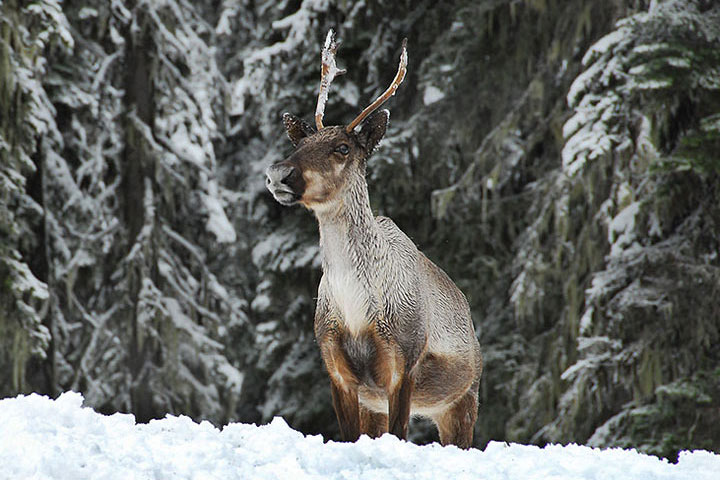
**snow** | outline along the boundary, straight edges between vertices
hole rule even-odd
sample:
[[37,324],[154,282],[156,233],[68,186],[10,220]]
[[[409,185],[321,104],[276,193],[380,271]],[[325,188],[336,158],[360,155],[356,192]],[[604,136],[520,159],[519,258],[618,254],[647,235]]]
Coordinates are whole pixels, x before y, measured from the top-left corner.
[[[208,231],[212,232],[215,236],[218,242],[223,243],[231,243],[236,241],[236,233],[232,225],[226,215],[219,199],[215,196],[202,194],[202,199],[209,213],[206,226]],[[217,185],[210,182],[211,192]]]
[[232,32],[232,18],[238,16],[238,5],[232,4],[227,0],[223,2],[221,9],[221,13],[215,28],[215,33],[218,35],[230,35]]
[[607,34],[590,47],[583,57],[582,62],[583,65],[587,65],[596,58],[608,52],[611,52],[614,47],[625,40],[627,36],[627,31],[624,29],[619,29]]
[[635,232],[635,228],[636,218],[640,210],[640,206],[639,202],[633,202],[619,212],[616,216],[612,218],[608,227],[608,242],[612,245],[611,250],[611,256],[617,256],[634,242],[636,237]]
[[590,333],[593,326],[593,315],[595,310],[593,306],[591,306],[586,309],[581,318],[579,326],[579,333],[582,335],[586,335]]
[[[574,109],[574,115],[567,120],[563,127],[563,134],[566,140],[561,154],[563,170],[569,177],[573,177],[584,168],[588,160],[593,160],[609,152],[618,141],[618,136],[613,133],[613,125],[617,116],[618,106],[621,100],[617,94],[609,93],[603,96],[588,94],[584,95]],[[570,102],[570,95],[567,100]]]
[[19,292],[31,292],[33,296],[41,300],[48,300],[49,294],[47,284],[39,280],[32,272],[26,263],[10,258],[6,258],[2,261],[8,266],[14,277],[13,279],[12,288]]
[[309,266],[316,268],[320,268],[320,261],[319,248],[317,244],[303,244],[298,242],[296,232],[289,230],[272,232],[256,244],[251,253],[253,264],[259,267],[268,266],[274,270],[285,272],[294,268],[303,268]]
[[653,80],[648,80],[637,82],[634,87],[639,90],[654,90],[668,88],[672,86],[672,80],[668,78],[669,79]]
[[253,311],[258,312],[264,312],[272,305],[272,301],[270,297],[266,294],[259,294],[251,301],[251,307]]
[[82,406],[83,398],[79,393],[69,392],[54,400],[35,394],[0,400],[0,479],[154,479],[158,478],[189,479],[379,479],[574,479],[674,479],[711,480],[720,470],[720,455],[705,451],[681,452],[677,464],[631,450],[615,449],[604,450],[576,445],[550,445],[543,448],[491,441],[483,451],[475,449],[467,451],[437,445],[417,446],[389,435],[373,440],[363,436],[355,443],[324,442],[320,436],[306,436],[292,429],[279,417],[264,426],[234,423],[219,429],[207,422],[196,423],[187,417],[169,416],[146,424],[137,424],[133,416],[126,414],[102,415]]
[[78,18],[82,20],[90,19],[91,18],[96,18],[98,17],[98,13],[96,9],[91,7],[85,7],[81,8],[78,14]]
[[443,99],[446,95],[440,89],[432,85],[428,85],[425,89],[423,96],[423,103],[427,106],[437,102]]
[[[71,49],[74,45],[74,40],[70,31],[69,23],[62,11],[62,7],[57,0],[44,0],[40,2],[32,3],[25,8],[25,13],[29,13],[40,17],[47,21],[52,27],[53,33],[57,33],[65,44]],[[43,41],[47,41],[47,35],[48,31],[40,34],[39,38]]]

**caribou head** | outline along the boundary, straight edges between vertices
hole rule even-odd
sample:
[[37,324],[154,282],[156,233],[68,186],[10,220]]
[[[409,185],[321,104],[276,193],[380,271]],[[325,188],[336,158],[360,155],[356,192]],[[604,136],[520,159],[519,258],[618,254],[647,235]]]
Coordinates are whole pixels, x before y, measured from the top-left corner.
[[385,133],[389,118],[389,111],[377,109],[392,96],[405,77],[407,64],[406,40],[403,44],[399,67],[396,76],[388,89],[346,126],[323,126],[323,118],[330,85],[335,77],[346,72],[337,68],[335,57],[338,45],[334,37],[334,32],[329,30],[322,52],[321,81],[315,116],[315,128],[303,120],[289,113],[283,114],[283,122],[290,140],[295,147],[294,152],[285,160],[269,167],[266,172],[267,187],[279,203],[286,206],[299,203],[312,210],[321,210],[335,203],[349,186],[358,182],[364,182],[366,161],[375,149]]

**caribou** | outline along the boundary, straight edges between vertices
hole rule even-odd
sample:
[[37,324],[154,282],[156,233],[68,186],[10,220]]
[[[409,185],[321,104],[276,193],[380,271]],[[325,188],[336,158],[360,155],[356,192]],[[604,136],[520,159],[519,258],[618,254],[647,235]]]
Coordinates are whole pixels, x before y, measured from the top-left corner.
[[449,277],[422,253],[390,218],[374,215],[370,205],[366,177],[366,166],[369,158],[385,134],[390,111],[378,108],[392,97],[405,77],[407,68],[407,39],[403,42],[398,71],[389,88],[346,126],[324,126],[323,119],[330,85],[335,77],[346,72],[337,67],[335,58],[338,45],[330,29],[321,53],[321,82],[315,115],[315,128],[300,118],[288,113],[283,114],[283,123],[294,150],[290,156],[266,169],[266,184],[275,199],[284,206],[299,204],[314,212],[319,226],[323,276],[320,281],[315,314],[314,331],[330,381],[332,400],[343,440],[354,441],[363,433],[375,438],[388,431],[402,439],[407,439],[410,414],[428,417],[437,425],[441,444],[470,448],[478,412],[478,391],[482,368],[482,356],[466,298]]

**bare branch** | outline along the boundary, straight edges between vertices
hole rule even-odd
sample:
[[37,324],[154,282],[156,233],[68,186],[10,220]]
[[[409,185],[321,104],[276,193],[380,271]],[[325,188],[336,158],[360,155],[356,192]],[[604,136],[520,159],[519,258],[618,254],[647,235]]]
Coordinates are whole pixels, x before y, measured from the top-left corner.
[[339,45],[335,40],[334,30],[330,29],[327,35],[321,56],[322,65],[321,70],[321,82],[315,116],[316,126],[318,131],[324,128],[322,123],[330,85],[336,76],[346,73],[345,69],[338,69],[335,60],[335,55]]
[[367,107],[346,127],[346,131],[350,132],[360,124],[365,118],[376,110],[390,98],[394,95],[397,89],[404,79],[406,74],[408,58],[407,51],[407,38],[404,38],[402,45],[402,49],[398,71],[393,81],[386,91],[381,95],[371,104]]

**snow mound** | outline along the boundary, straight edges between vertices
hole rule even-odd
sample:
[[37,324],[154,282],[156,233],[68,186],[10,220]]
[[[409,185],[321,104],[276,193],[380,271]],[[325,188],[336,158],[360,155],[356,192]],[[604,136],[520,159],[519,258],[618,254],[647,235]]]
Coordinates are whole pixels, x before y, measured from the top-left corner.
[[267,425],[230,424],[219,430],[206,421],[198,424],[186,417],[171,416],[145,424],[136,424],[134,417],[126,414],[102,415],[82,406],[83,398],[79,393],[64,393],[56,400],[34,394],[0,401],[0,478],[5,479],[286,479],[501,479],[593,479],[597,478],[628,479],[686,479],[699,480],[715,478],[720,468],[720,455],[704,451],[682,452],[677,465],[627,449],[600,450],[578,445],[537,447],[491,442],[485,450],[462,451],[454,447],[420,446],[401,441],[390,435],[374,440],[364,437],[354,444],[329,442],[325,444],[320,436],[306,436],[292,429],[279,417]]

